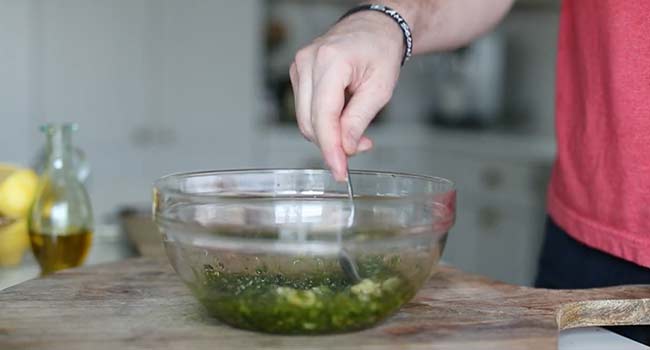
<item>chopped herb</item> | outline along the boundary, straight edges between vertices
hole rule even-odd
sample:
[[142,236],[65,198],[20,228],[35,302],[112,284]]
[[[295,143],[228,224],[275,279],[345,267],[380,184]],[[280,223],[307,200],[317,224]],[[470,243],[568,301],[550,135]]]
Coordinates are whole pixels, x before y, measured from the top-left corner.
[[366,328],[380,321],[393,313],[404,303],[411,299],[415,293],[415,288],[397,272],[394,266],[400,259],[384,263],[381,258],[359,260],[360,272],[364,279],[355,285],[343,275],[341,271],[322,271],[290,275],[271,273],[266,269],[259,269],[253,274],[223,272],[209,265],[205,265],[203,271],[204,280],[191,288],[210,314],[224,322],[236,327],[272,333],[293,334],[317,334],[342,332]]

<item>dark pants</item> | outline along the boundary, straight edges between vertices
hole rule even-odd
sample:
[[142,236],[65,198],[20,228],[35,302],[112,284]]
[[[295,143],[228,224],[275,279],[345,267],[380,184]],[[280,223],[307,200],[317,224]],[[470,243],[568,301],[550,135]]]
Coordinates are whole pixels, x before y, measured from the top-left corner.
[[[542,288],[561,289],[570,289],[593,288],[629,284],[650,284],[650,269],[642,267],[633,263],[626,261],[589,247],[577,241],[570,236],[549,218],[546,225],[546,234],[539,263],[539,269],[535,285]],[[650,346],[650,326],[636,326],[634,327],[609,327],[610,330]]]

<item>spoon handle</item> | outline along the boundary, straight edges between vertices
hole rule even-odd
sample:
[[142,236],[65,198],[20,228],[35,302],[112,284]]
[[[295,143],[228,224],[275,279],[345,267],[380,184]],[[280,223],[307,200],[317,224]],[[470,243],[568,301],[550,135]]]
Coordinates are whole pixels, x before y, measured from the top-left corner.
[[[337,238],[340,247],[338,259],[339,260],[339,264],[345,274],[353,283],[357,283],[361,281],[361,277],[359,273],[359,269],[354,257],[348,252],[343,244],[341,236],[341,231],[339,231]],[[353,227],[355,214],[354,195],[350,174],[348,169],[346,182],[347,182],[348,197],[350,204],[350,214],[348,217],[347,229]]]
[[350,210],[350,214],[348,218],[348,229],[350,226],[351,228],[354,221],[355,210],[354,199],[354,193],[351,179],[349,169],[348,167],[347,174],[347,178],[346,182],[347,184],[348,198],[350,202],[351,209]]

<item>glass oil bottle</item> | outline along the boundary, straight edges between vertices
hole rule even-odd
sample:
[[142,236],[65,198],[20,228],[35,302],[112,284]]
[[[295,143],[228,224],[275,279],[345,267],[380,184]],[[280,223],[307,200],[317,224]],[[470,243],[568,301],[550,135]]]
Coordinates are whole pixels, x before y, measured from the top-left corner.
[[81,265],[90,249],[92,242],[93,215],[89,198],[85,188],[78,178],[73,163],[73,154],[74,150],[71,140],[72,133],[77,130],[76,124],[47,124],[41,127],[41,131],[47,136],[47,161],[41,176],[35,199],[29,217],[29,232],[32,250],[41,268],[42,276],[56,271]]

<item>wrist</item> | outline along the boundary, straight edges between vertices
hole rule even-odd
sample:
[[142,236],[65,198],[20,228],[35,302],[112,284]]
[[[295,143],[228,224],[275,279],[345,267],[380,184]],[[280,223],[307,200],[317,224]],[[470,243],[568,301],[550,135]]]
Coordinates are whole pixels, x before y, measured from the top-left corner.
[[421,21],[421,17],[436,11],[436,5],[434,5],[432,1],[414,0],[369,0],[364,4],[375,4],[387,6],[397,11],[406,21],[410,27],[413,39],[413,54],[422,52],[421,47],[422,31],[426,32],[428,25],[425,21]]
[[402,32],[392,19],[384,14],[376,11],[360,11],[341,19],[341,22],[355,23],[359,23],[359,25],[363,25],[363,28],[370,28],[375,32],[379,33],[397,49],[403,53],[404,49],[404,37]]
[[374,1],[369,1],[362,3],[366,5],[372,4],[377,5],[381,5],[392,8],[400,14],[404,19],[408,23],[412,30],[415,30],[417,23],[418,16],[417,15],[420,1],[414,0],[378,0]]
[[[374,32],[388,34],[383,37],[381,41],[388,41],[402,47],[402,57],[400,61],[402,66],[411,58],[413,51],[413,41],[412,32],[410,26],[404,17],[395,9],[385,5],[372,3],[372,4],[361,5],[353,8],[343,15],[339,22],[353,16],[365,23],[368,30],[368,23],[370,23],[370,29],[375,23]],[[390,25],[386,22],[392,22]]]

